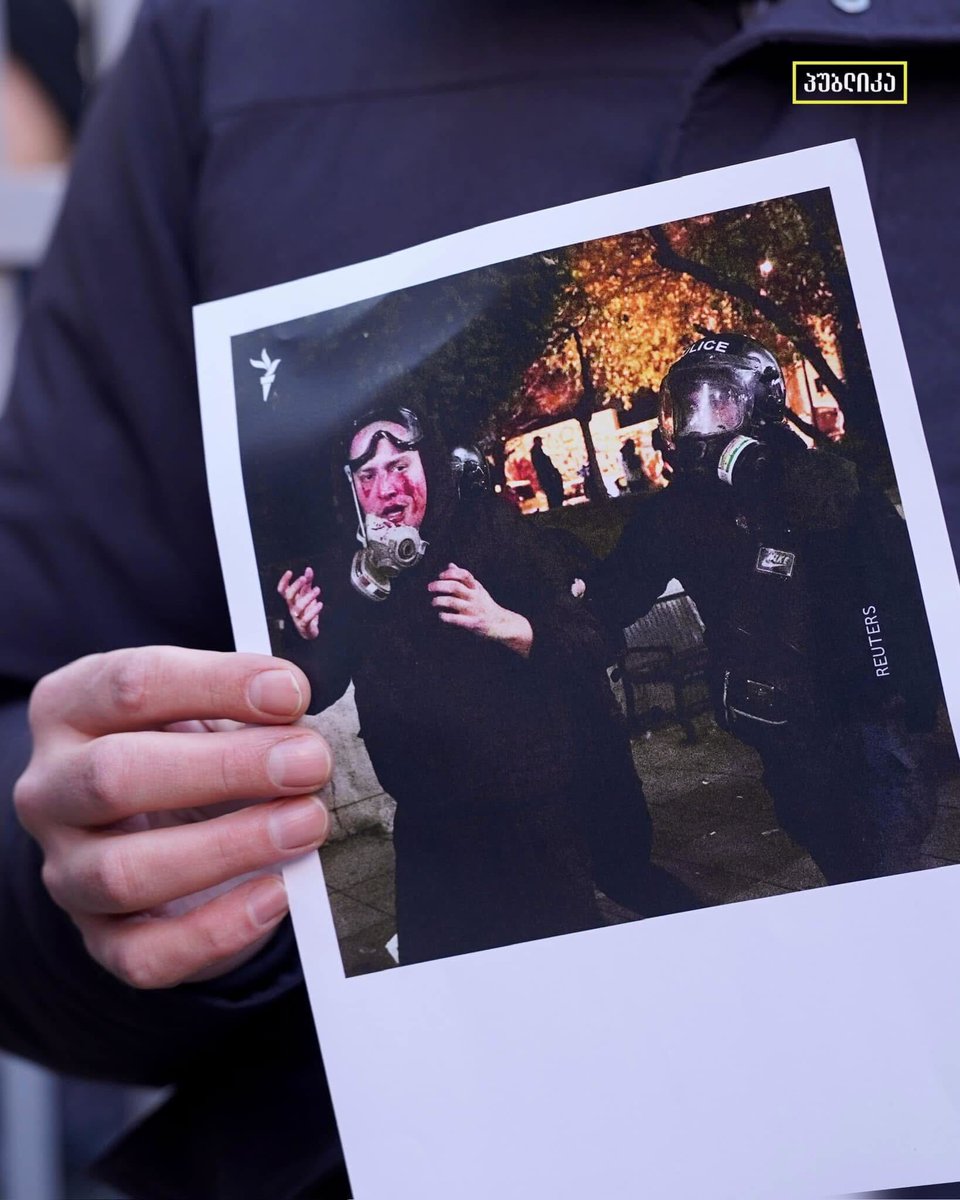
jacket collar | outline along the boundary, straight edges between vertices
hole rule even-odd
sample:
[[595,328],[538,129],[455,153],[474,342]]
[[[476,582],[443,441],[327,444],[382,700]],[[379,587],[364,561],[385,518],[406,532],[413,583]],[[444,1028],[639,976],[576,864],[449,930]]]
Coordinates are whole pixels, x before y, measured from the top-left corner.
[[821,40],[829,43],[854,45],[884,42],[918,43],[960,40],[960,7],[955,0],[911,0],[907,3],[895,3],[890,0],[874,0],[865,11],[858,13],[843,12],[832,0],[778,0],[774,3],[758,5],[747,11],[740,37],[755,45],[758,40],[794,41]]

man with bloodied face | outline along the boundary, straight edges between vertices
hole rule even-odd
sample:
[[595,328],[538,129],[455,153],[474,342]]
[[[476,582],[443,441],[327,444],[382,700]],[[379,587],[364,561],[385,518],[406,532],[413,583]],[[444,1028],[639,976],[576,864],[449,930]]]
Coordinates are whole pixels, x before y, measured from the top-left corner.
[[639,910],[648,909],[650,822],[625,739],[611,714],[601,632],[571,589],[573,573],[563,547],[483,488],[483,461],[475,454],[445,451],[408,408],[361,417],[345,443],[345,473],[358,521],[358,547],[351,560],[316,582],[312,565],[296,578],[287,570],[277,585],[301,640],[298,660],[313,680],[320,709],[335,700],[353,679],[362,735],[379,781],[397,802],[395,834],[399,960],[405,964],[596,927],[605,923],[596,904],[596,885]]
[[410,436],[409,431],[396,422],[382,421],[359,431],[351,441],[350,449],[351,461],[359,502],[364,512],[382,518],[394,526],[407,525],[418,529],[426,513],[427,487],[420,455],[407,440]]

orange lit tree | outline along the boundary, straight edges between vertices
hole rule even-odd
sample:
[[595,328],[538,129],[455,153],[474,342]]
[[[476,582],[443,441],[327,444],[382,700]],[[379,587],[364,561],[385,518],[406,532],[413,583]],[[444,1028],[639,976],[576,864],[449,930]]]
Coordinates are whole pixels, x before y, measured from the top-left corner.
[[[580,422],[590,464],[589,493],[593,499],[606,499],[590,434],[589,417],[602,407],[614,407],[642,420],[666,370],[696,334],[732,327],[757,338],[776,352],[782,363],[806,358],[841,406],[865,434],[875,432],[876,405],[829,193],[824,190],[712,214],[568,247],[553,257],[565,279],[544,349],[527,370],[521,387],[492,413],[492,423],[502,434],[573,416]],[[830,352],[844,365],[842,378],[829,364]]]

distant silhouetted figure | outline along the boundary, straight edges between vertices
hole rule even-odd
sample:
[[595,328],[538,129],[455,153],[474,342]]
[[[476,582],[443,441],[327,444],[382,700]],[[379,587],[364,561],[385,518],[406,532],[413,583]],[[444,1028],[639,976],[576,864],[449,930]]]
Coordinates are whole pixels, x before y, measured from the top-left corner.
[[636,443],[631,437],[624,442],[620,452],[625,474],[627,490],[632,493],[643,490],[646,480],[642,462],[638,453]]
[[546,497],[549,509],[562,506],[564,499],[564,487],[561,473],[543,448],[542,438],[538,436],[534,438],[530,455],[540,486]]

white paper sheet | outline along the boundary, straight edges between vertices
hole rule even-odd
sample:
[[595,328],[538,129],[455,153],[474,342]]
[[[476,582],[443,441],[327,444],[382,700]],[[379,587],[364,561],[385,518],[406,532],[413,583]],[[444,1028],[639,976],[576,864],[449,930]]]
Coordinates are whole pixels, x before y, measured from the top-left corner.
[[[959,1177],[960,1038],[956,1037],[960,869],[951,867],[709,908],[346,978],[319,860],[314,855],[287,869],[295,926],[356,1200],[574,1200],[637,1197],[790,1200]],[[239,440],[232,338],[511,258],[820,188],[830,188],[954,725],[960,720],[960,682],[954,636],[960,592],[855,143],[845,142],[724,169],[498,222],[372,261],[198,307],[195,320],[205,448],[214,517],[238,649],[272,652],[247,501]],[[281,387],[286,364],[280,361],[273,386]],[[337,405],[328,392],[317,403]]]

